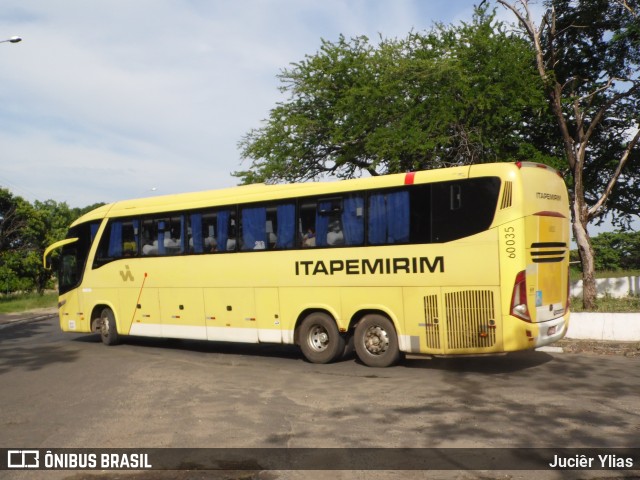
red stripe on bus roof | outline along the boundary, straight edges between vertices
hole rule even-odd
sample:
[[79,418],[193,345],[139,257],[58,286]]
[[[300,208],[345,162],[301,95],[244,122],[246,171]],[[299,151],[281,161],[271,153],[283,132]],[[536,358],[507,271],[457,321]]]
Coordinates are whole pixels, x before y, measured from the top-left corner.
[[412,185],[414,182],[416,172],[408,172],[405,177],[404,185]]

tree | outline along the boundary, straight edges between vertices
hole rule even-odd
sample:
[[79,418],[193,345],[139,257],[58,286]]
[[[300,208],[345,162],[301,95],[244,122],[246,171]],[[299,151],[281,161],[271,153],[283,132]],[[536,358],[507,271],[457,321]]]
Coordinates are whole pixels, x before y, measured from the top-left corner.
[[23,260],[30,248],[30,242],[25,233],[28,229],[29,220],[32,216],[32,206],[20,197],[15,197],[6,189],[0,187],[0,280],[2,284],[2,292],[7,293],[19,290],[29,289],[29,282],[23,276]]
[[83,209],[70,209],[66,203],[58,203],[52,200],[41,202],[36,200],[33,206],[20,197],[14,196],[6,189],[0,187],[0,212],[2,219],[0,223],[0,290],[6,293],[37,290],[41,295],[50,283],[52,278],[52,272],[43,269],[42,256],[47,246],[63,238],[69,225],[82,213],[94,206]]
[[600,234],[592,239],[593,248],[596,253],[595,258],[595,267],[597,271],[634,270],[640,269],[640,232],[605,232]]
[[34,202],[34,213],[29,222],[29,229],[28,233],[32,247],[28,255],[24,260],[31,283],[40,294],[44,292],[52,278],[53,271],[43,269],[42,260],[45,249],[53,243],[64,238],[69,225],[78,217],[77,210],[71,208],[64,202],[59,203],[52,200]]
[[348,179],[365,173],[375,175],[446,166],[523,158],[554,163],[553,157],[537,138],[544,129],[531,129],[532,122],[544,117],[546,106],[539,77],[531,61],[532,51],[527,42],[508,31],[486,7],[477,10],[471,23],[453,27],[438,25],[425,34],[412,32],[404,39],[382,39],[374,46],[365,36],[348,40],[341,36],[336,43],[323,40],[319,51],[279,74],[281,91],[289,97],[275,106],[263,127],[251,131],[239,142],[243,159],[252,159],[249,170],[233,173],[245,183],[310,180],[325,175]]
[[614,222],[628,224],[633,215],[638,215],[640,168],[640,155],[637,147],[640,136],[640,20],[638,16],[638,0],[546,0],[547,12],[538,26],[532,18],[528,0],[496,0],[514,13],[535,53],[535,64],[558,129],[558,140],[562,145],[569,178],[573,231],[583,268],[583,302],[586,309],[595,308],[596,295],[594,251],[588,231],[589,222],[600,220],[609,213],[615,212]]

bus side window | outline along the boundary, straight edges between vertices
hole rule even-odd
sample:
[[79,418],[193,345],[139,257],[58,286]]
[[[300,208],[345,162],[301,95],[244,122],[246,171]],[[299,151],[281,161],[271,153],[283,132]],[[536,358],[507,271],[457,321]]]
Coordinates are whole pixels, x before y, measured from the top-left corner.
[[306,200],[300,203],[299,214],[297,222],[298,226],[298,237],[303,248],[315,247],[317,245],[316,240],[316,210],[317,206],[315,201],[310,200]]
[[241,209],[240,214],[241,246],[241,250],[245,251],[254,250],[262,250],[266,249],[267,242],[266,225],[266,207],[250,207]]
[[295,247],[295,203],[285,203],[283,204],[273,204],[266,206],[254,206],[242,208],[240,212],[242,238],[241,247],[242,251],[273,249],[289,249]]
[[123,221],[123,256],[128,257],[137,256],[138,252],[139,221],[136,220]]
[[432,204],[433,242],[445,242],[455,240],[479,233],[489,228],[493,220],[496,209],[501,180],[497,177],[481,177],[449,182],[433,183],[432,188]]
[[266,240],[265,249],[275,249],[278,238],[277,231],[278,225],[277,206],[268,206],[266,209],[265,232]]
[[408,190],[383,193],[375,193],[370,195],[368,205],[368,239],[370,244],[378,245],[404,243],[408,242],[410,238],[410,198]]
[[334,198],[332,199],[322,199],[318,201],[316,217],[315,221],[316,225],[316,245],[324,247],[327,246],[336,246],[344,244],[344,234],[341,221],[342,203],[342,198]]
[[213,212],[206,212],[202,213],[192,213],[189,215],[188,238],[189,253],[212,253],[216,251],[218,245],[216,237],[216,214]]
[[410,243],[415,244],[422,244],[431,243],[432,239],[431,205],[431,184],[419,185],[412,186],[408,189],[410,204]]
[[109,222],[101,239],[96,257],[96,265],[100,265],[120,258],[136,256],[138,252],[138,247],[139,221],[131,219],[116,219]]
[[91,245],[96,236],[101,223],[101,221],[97,221],[89,224],[90,234],[90,241],[89,245]]
[[143,220],[143,237],[142,255],[176,255],[182,253],[184,249],[182,230],[183,216],[176,217],[167,217],[148,219]]
[[340,220],[343,228],[344,244],[350,246],[358,246],[364,244],[364,197],[360,194],[355,195],[348,195],[343,198],[343,207]]
[[236,212],[232,209],[226,209],[217,211],[216,216],[217,236],[216,240],[217,246],[217,251],[222,252],[235,251],[236,247],[236,220],[235,222]]
[[148,219],[142,220],[141,249],[142,255],[157,255],[157,242],[155,247],[153,244],[155,238],[157,240],[157,228],[153,219]]
[[316,244],[319,246],[340,246],[344,245],[355,246],[364,244],[364,198],[360,193],[339,198],[321,199],[318,203],[316,219]]
[[[267,230],[269,233],[269,222],[271,218],[272,226],[275,220],[275,235],[270,235],[273,242],[272,247],[279,249],[290,249],[295,247],[295,204],[293,203],[278,204],[275,208],[271,210],[271,216],[268,209]],[[275,218],[273,217],[273,213],[275,213]]]
[[302,246],[356,246],[364,244],[364,197],[361,193],[334,198],[320,199],[316,202],[308,201],[301,205],[299,223],[302,239]]

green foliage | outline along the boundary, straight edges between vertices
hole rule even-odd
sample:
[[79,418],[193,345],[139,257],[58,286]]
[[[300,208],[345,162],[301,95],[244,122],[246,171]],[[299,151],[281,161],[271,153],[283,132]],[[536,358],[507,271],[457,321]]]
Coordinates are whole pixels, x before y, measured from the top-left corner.
[[32,205],[20,197],[13,196],[9,190],[0,187],[0,213],[2,217],[0,224],[0,292],[4,293],[36,291],[41,294],[45,289],[52,287],[52,272],[42,268],[42,255],[47,246],[65,237],[68,226],[86,209],[70,209],[66,203],[58,203],[52,200],[43,202],[37,201]]
[[[548,92],[561,87],[562,112],[568,126],[568,135],[572,140],[572,147],[577,153],[581,147],[585,153],[584,160],[576,163],[573,179],[578,175],[584,175],[584,195],[587,206],[592,207],[607,191],[608,184],[615,176],[632,135],[637,131],[640,103],[640,0],[615,1],[605,0],[545,0],[545,6],[554,13],[553,28],[543,29],[542,42],[548,71]],[[591,212],[588,219],[598,221],[611,212],[616,212],[612,217],[615,225],[627,227],[637,214],[640,200],[640,152],[636,146],[622,168],[620,178],[600,208]]]
[[640,232],[605,232],[592,239],[592,243],[594,248],[595,254],[596,270],[625,270],[640,269]]
[[476,11],[472,23],[455,26],[438,25],[428,33],[411,32],[405,39],[381,39],[375,45],[365,36],[348,39],[342,36],[335,43],[323,40],[319,51],[280,73],[281,91],[287,98],[277,104],[262,127],[249,132],[240,143],[243,158],[252,160],[249,170],[234,173],[243,183],[309,180],[324,175],[351,178],[366,172],[373,175],[462,164],[517,159],[532,159],[549,163],[558,162],[552,149],[539,149],[537,137],[550,129],[539,127],[548,117],[540,79],[533,67],[531,50],[526,41],[510,33],[486,7]]
[[[591,239],[592,244],[594,251],[596,278],[614,277],[619,276],[622,271],[625,276],[639,275],[640,269],[640,232],[628,231],[621,231],[617,232],[604,232]],[[581,278],[581,270],[579,264],[580,258],[577,250],[572,250],[570,258],[572,263],[571,272],[572,281]]]

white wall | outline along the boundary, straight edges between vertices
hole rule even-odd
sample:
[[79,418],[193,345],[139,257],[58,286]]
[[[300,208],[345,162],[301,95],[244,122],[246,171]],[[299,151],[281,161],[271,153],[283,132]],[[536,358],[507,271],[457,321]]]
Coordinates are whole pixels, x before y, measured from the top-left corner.
[[[634,276],[628,276],[630,277],[608,278],[596,279],[597,291],[597,297],[603,297],[607,295],[614,298],[620,298],[632,295],[640,295],[640,277]],[[582,279],[576,282],[572,282],[570,296],[582,297]]]
[[582,312],[580,313],[571,313],[570,317],[569,326],[566,337],[574,339],[609,340],[610,341],[640,341],[640,313],[616,313]]

